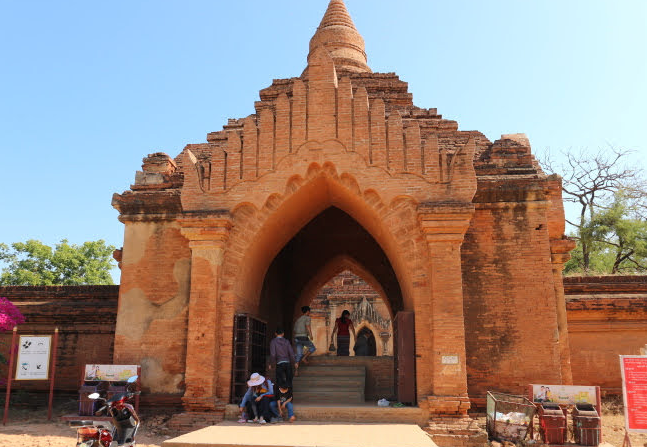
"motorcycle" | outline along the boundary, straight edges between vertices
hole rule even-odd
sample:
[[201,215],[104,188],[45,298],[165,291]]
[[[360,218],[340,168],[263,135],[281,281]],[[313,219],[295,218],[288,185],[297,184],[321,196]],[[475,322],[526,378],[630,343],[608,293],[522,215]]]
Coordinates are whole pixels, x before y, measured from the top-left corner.
[[130,391],[131,386],[136,382],[138,376],[132,376],[127,381],[128,385],[125,392],[117,393],[109,399],[102,398],[99,393],[93,393],[88,396],[91,400],[103,401],[104,405],[95,412],[96,416],[106,415],[111,418],[111,422],[84,420],[71,422],[70,425],[77,430],[77,447],[135,447],[135,438],[137,430],[140,424],[140,420],[133,406],[127,402],[141,391]]

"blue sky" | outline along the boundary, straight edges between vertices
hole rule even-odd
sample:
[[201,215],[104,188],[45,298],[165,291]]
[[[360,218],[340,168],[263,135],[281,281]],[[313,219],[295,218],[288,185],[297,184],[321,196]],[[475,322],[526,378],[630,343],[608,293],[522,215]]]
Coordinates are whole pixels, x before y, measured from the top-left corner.
[[[328,0],[166,1],[0,1],[0,147],[3,187],[0,196],[0,242],[10,243],[35,238],[52,245],[66,237],[72,244],[100,238],[121,247],[124,229],[110,203],[112,194],[129,188],[145,154],[160,151],[176,156],[187,143],[204,142],[208,132],[221,129],[227,118],[251,115],[259,90],[271,84],[272,79],[298,76],[305,67],[309,41],[327,6]],[[462,130],[480,130],[493,140],[506,133],[524,132],[529,136],[534,153],[614,146],[634,150],[633,161],[644,166],[647,150],[644,139],[647,122],[647,1],[555,0],[458,1],[404,0],[398,1],[346,0],[347,7],[365,40],[370,67],[377,72],[395,72],[408,83],[417,106],[437,109],[444,117],[458,121]]]

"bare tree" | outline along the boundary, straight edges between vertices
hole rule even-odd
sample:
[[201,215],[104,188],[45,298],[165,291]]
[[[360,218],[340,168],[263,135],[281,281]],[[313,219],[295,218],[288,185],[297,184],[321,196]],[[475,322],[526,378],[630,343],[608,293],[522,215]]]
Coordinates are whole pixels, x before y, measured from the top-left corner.
[[638,166],[633,166],[629,164],[628,156],[632,151],[610,147],[606,150],[601,150],[595,153],[582,150],[577,152],[563,151],[564,162],[557,163],[548,152],[542,161],[543,167],[551,173],[556,173],[562,176],[562,188],[565,201],[574,203],[579,206],[579,213],[573,218],[567,217],[565,221],[576,229],[576,237],[579,241],[582,252],[582,267],[584,271],[589,271],[592,245],[596,240],[590,224],[594,220],[596,211],[609,208],[612,204],[615,194],[622,190],[628,199],[634,202],[633,210],[644,214],[647,191],[642,169]]

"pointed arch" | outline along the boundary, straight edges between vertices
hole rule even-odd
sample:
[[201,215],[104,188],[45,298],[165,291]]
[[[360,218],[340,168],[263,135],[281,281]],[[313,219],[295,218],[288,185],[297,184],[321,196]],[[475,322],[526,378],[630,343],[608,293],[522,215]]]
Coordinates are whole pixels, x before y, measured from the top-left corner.
[[416,212],[417,205],[413,199],[400,197],[389,204],[383,202],[379,192],[374,188],[363,190],[355,177],[346,173],[338,174],[335,166],[331,163],[320,165],[312,162],[304,175],[294,174],[289,176],[282,193],[268,192],[267,199],[262,207],[258,208],[247,201],[244,206],[234,208],[233,213],[234,224],[225,258],[225,272],[222,292],[234,294],[241,311],[255,313],[255,306],[261,291],[265,275],[272,261],[283,247],[309,222],[329,207],[336,207],[350,216],[373,237],[391,263],[402,292],[403,308],[414,309],[415,287],[428,285],[418,278],[425,276],[422,260],[427,256],[427,248],[421,235]]
[[302,306],[309,305],[316,296],[317,292],[329,281],[342,272],[348,270],[358,276],[371,286],[384,302],[388,304],[389,317],[393,318],[394,311],[382,286],[378,280],[354,258],[348,255],[341,255],[330,260],[308,283],[301,293],[295,306],[295,319],[299,316],[298,312]]

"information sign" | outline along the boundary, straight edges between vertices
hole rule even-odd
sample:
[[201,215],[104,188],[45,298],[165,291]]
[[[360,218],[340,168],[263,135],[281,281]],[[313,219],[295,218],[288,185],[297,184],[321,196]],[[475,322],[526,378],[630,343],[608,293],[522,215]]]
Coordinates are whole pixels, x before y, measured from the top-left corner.
[[126,381],[129,377],[137,375],[138,365],[110,365],[90,364],[85,366],[84,381]]
[[620,356],[625,414],[626,427],[628,431],[647,433],[647,356]]
[[574,386],[556,385],[532,384],[532,396],[534,402],[551,402],[566,405],[572,405],[578,403],[588,403],[593,405],[597,405],[597,395],[595,386]]
[[51,336],[36,336],[20,335],[19,342],[15,380],[49,380],[49,375],[50,352],[51,342]]

